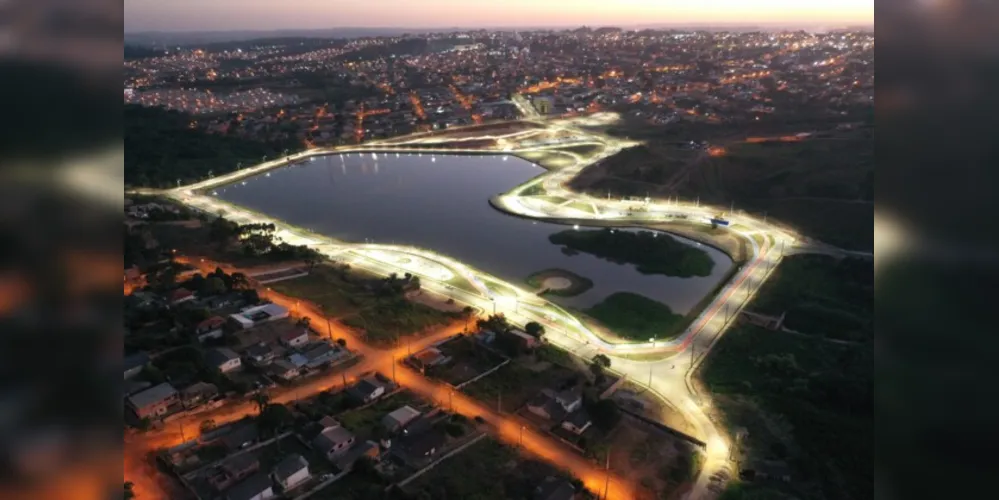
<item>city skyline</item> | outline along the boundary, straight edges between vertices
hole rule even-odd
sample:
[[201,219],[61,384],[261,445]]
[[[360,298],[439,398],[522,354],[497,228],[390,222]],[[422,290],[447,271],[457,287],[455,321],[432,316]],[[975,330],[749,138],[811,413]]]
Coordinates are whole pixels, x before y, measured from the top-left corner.
[[186,0],[159,2],[148,0],[131,0],[124,5],[125,33],[155,31],[174,32],[197,31],[280,30],[298,29],[307,30],[344,28],[402,28],[428,30],[439,28],[534,28],[542,27],[615,26],[626,28],[653,26],[724,26],[835,27],[873,24],[873,0],[818,0],[804,4],[790,0],[761,0],[749,3],[736,0],[709,0],[693,5],[661,0],[620,0],[611,4],[595,0],[551,0],[543,3],[526,0],[511,0],[498,4],[469,7],[467,3],[453,0],[424,0],[420,2],[385,0],[375,3],[316,0],[291,0],[278,4],[265,0],[214,0],[209,3]]

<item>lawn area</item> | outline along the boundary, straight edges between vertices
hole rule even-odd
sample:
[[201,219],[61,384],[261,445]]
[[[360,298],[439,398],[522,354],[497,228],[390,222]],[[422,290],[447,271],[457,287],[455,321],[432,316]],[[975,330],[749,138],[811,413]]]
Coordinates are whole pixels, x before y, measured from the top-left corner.
[[576,377],[583,380],[583,375],[571,369],[545,361],[528,366],[530,359],[511,362],[493,373],[462,388],[463,392],[495,408],[498,402],[504,412],[514,412],[543,389],[557,387],[560,382]]
[[829,256],[813,255],[788,256],[779,265],[759,296],[750,306],[752,310],[775,315],[787,312],[784,324],[787,328],[807,334],[852,341],[865,341],[873,339],[874,293],[873,261],[851,258],[839,260]]
[[[487,500],[533,499],[535,490],[549,476],[572,481],[572,477],[548,463],[523,457],[515,448],[498,442],[490,438],[481,440],[405,486],[405,490],[412,494],[412,498]],[[577,491],[582,491],[581,484],[576,481]]]
[[314,303],[319,306],[326,315],[340,317],[356,313],[362,307],[366,305],[361,296],[363,289],[358,283],[353,283],[344,279],[344,274],[331,266],[319,265],[314,268],[308,276],[272,283],[269,287],[282,294],[303,299]]
[[704,250],[689,245],[661,232],[643,231],[628,231],[609,229],[597,229],[595,230],[566,230],[551,235],[549,239],[553,244],[560,245],[573,251],[584,252],[615,263],[636,265],[638,271],[644,274],[659,274],[678,277],[710,276],[715,263]]
[[[567,270],[555,268],[547,269],[531,274],[525,281],[532,288],[541,290],[546,289],[546,294],[564,297],[570,297],[582,294],[593,287],[593,282],[589,279]],[[551,288],[552,284],[561,284],[560,278],[568,281],[568,286],[563,288]],[[545,282],[553,277],[556,281],[552,282]]]
[[820,498],[869,498],[873,487],[874,426],[873,353],[868,344],[858,345],[836,344],[747,325],[740,325],[725,335],[708,360],[702,378],[712,392],[718,395],[719,404],[729,427],[749,429],[749,435],[744,441],[744,454],[751,458],[784,460],[793,467],[792,484],[799,497]]
[[611,295],[596,305],[585,310],[585,313],[605,326],[620,337],[631,340],[646,340],[653,338],[660,340],[669,339],[681,333],[686,324],[684,315],[673,313],[671,309],[666,305],[640,295],[627,292],[619,292]]

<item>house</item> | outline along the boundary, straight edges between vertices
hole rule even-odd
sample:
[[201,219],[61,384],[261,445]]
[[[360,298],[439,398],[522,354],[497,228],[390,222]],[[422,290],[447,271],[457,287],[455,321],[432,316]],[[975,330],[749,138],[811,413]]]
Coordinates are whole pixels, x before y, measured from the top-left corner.
[[235,329],[249,329],[256,325],[289,317],[289,311],[285,308],[276,304],[270,303],[260,305],[248,308],[238,313],[229,316],[229,322]]
[[582,407],[582,387],[577,385],[553,394],[555,399],[563,408],[568,413],[574,412]]
[[287,381],[297,378],[300,374],[299,367],[287,360],[283,359],[278,359],[271,363],[268,372],[272,375],[282,380]]
[[391,432],[404,427],[409,423],[421,415],[422,413],[407,405],[393,411],[384,417],[381,422],[384,428]]
[[575,498],[575,489],[572,484],[565,480],[561,480],[550,476],[545,479],[543,483],[536,488],[533,496],[534,500],[571,500]]
[[219,440],[224,447],[231,452],[248,447],[255,443],[259,440],[259,429],[255,423],[249,423],[236,428],[225,435]]
[[185,288],[179,288],[172,291],[169,295],[169,301],[171,305],[178,305],[187,302],[192,301],[196,298],[194,292]]
[[260,462],[255,455],[248,453],[244,453],[233,457],[227,460],[208,474],[207,482],[217,491],[224,491],[236,483],[248,477],[258,471],[260,466]]
[[163,383],[130,396],[127,400],[128,405],[140,419],[160,417],[168,413],[175,407],[179,407],[179,396],[177,391],[170,383]]
[[341,471],[345,471],[350,470],[355,462],[365,456],[373,462],[379,462],[381,458],[381,449],[377,442],[369,440],[353,447],[345,454],[335,461],[334,465]]
[[205,355],[205,361],[207,365],[223,373],[227,373],[241,368],[241,358],[231,349],[223,347],[209,350]]
[[276,465],[272,476],[275,482],[286,492],[296,487],[311,478],[308,461],[299,454],[292,454]]
[[360,401],[367,403],[376,399],[385,393],[385,387],[372,377],[365,377],[348,389],[348,394]]
[[246,349],[245,356],[252,365],[259,367],[269,365],[276,358],[278,354],[273,347],[261,341],[260,343],[253,345]]
[[225,500],[266,500],[275,497],[270,477],[263,473],[257,473],[232,487],[226,493]]
[[547,390],[543,390],[527,402],[526,407],[528,411],[540,417],[548,420],[559,421],[563,419],[566,413],[563,407],[555,400],[553,391]]
[[123,359],[124,369],[124,379],[126,380],[137,375],[142,372],[143,368],[150,362],[150,358],[148,354],[144,352],[140,352],[127,356]]
[[221,338],[224,332],[225,319],[219,316],[213,316],[198,323],[195,327],[195,334],[201,343],[210,338],[216,339]]
[[532,349],[537,347],[540,343],[538,339],[517,328],[513,328],[506,332],[515,339],[520,348],[525,349]]
[[305,366],[309,368],[316,368],[320,366],[343,358],[349,355],[349,351],[326,341],[314,343],[301,353],[306,360]]
[[204,382],[198,382],[180,391],[182,404],[185,409],[191,409],[215,398],[219,393],[217,386]]
[[328,428],[319,433],[310,443],[313,449],[324,456],[331,461],[348,451],[355,441],[355,436],[348,430],[338,425],[336,427]]
[[301,328],[288,331],[280,336],[280,342],[288,347],[298,347],[307,344],[309,340],[308,328]]
[[433,347],[430,347],[418,353],[413,357],[420,362],[419,367],[424,368],[440,365],[447,363],[451,358],[445,355],[438,349]]
[[561,424],[561,427],[577,435],[579,435],[586,431],[592,424],[591,418],[585,410],[578,410],[569,414]]

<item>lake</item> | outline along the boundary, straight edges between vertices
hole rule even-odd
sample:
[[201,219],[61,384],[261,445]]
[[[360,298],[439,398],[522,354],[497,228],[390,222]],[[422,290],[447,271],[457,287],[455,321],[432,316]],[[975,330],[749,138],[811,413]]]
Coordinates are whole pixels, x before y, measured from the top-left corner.
[[342,241],[414,245],[441,253],[527,289],[524,280],[531,274],[547,268],[562,268],[593,280],[594,287],[575,297],[548,297],[561,305],[582,309],[596,304],[612,293],[624,291],[640,294],[666,304],[677,313],[687,313],[723,279],[733,264],[726,254],[707,246],[700,246],[716,262],[710,277],[680,278],[641,274],[631,265],[615,264],[587,254],[565,255],[560,247],[549,242],[548,236],[571,226],[532,221],[504,214],[491,207],[487,200],[545,172],[541,167],[516,157],[496,155],[475,156],[379,153],[320,156],[311,161],[285,167],[216,189],[218,198]]

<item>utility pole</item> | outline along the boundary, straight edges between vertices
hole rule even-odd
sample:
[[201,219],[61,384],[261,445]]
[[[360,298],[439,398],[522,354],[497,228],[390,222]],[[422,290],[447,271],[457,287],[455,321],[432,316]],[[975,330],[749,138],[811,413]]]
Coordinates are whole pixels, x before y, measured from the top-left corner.
[[345,374],[345,372],[342,372],[341,375],[342,375],[343,389],[346,390],[347,388],[347,382]]
[[501,400],[502,393],[500,392],[499,391],[497,398],[497,413],[502,413]]
[[392,375],[393,383],[397,384],[396,375],[396,364],[395,357],[393,354],[392,359]]
[[331,322],[327,316],[326,320],[328,328],[328,334],[330,341],[333,341],[334,339],[331,326]]
[[181,421],[178,421],[178,426],[181,434],[182,440],[182,442],[186,442],[187,441],[185,435],[183,426]]
[[651,390],[651,386],[653,371],[653,364],[651,363],[649,363],[649,379],[648,386]]
[[522,424],[520,427],[520,437],[519,439],[520,443],[519,443],[521,448],[523,448],[523,433],[524,427]]

